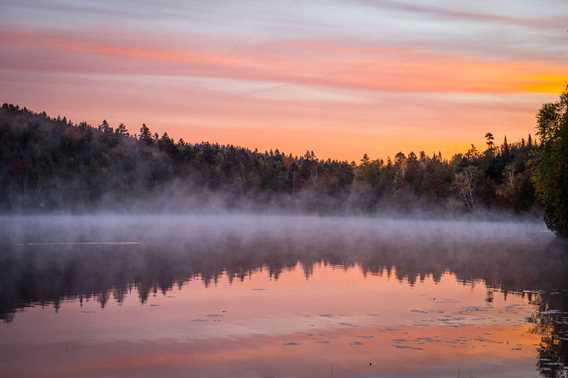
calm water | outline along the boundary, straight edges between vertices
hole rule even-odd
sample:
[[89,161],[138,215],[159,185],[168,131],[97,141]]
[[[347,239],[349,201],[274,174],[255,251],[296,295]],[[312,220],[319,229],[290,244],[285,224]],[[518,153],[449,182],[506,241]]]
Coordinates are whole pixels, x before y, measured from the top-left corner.
[[518,223],[406,221],[336,218],[246,216],[74,217],[0,218],[0,377],[251,377],[562,377],[568,372],[568,249],[537,223]]

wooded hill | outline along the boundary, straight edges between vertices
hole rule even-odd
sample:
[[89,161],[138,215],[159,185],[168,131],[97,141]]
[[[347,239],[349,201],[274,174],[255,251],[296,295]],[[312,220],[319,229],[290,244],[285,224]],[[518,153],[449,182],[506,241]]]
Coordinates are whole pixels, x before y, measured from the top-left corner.
[[365,154],[358,163],[318,158],[310,151],[301,156],[286,154],[277,150],[262,152],[236,146],[204,142],[200,143],[176,142],[165,133],[161,136],[152,133],[145,124],[133,135],[123,124],[113,127],[104,121],[95,128],[83,122],[76,125],[65,118],[54,118],[13,105],[4,104],[0,111],[0,209],[5,212],[66,210],[79,211],[98,209],[188,210],[205,207],[261,209],[266,208],[322,213],[367,213],[420,210],[441,213],[458,213],[491,210],[504,210],[519,213],[539,213],[533,184],[530,160],[536,147],[530,135],[517,143],[496,143],[491,132],[486,135],[487,144],[481,150],[472,145],[468,151],[446,159],[439,154],[428,155],[423,152],[398,153],[393,158],[372,160]]

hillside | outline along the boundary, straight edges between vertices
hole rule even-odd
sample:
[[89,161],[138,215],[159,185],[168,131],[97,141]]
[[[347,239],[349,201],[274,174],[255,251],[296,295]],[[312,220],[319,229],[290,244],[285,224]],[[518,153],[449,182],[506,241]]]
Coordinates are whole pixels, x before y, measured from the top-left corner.
[[197,207],[248,208],[276,208],[285,210],[326,213],[347,212],[366,213],[419,210],[459,213],[475,211],[496,210],[521,213],[538,212],[531,176],[529,161],[534,146],[530,137],[518,143],[495,145],[491,133],[486,134],[487,147],[483,152],[474,147],[464,153],[445,160],[439,153],[429,156],[422,152],[399,153],[392,159],[371,160],[365,154],[359,163],[318,159],[312,151],[302,156],[293,156],[276,150],[265,152],[229,145],[175,141],[166,133],[158,137],[144,124],[136,134],[131,134],[123,124],[114,128],[104,120],[97,128],[84,123],[74,124],[63,118],[54,118],[13,105],[4,104],[0,111],[0,209],[4,212],[69,210],[73,211],[138,209],[143,210],[191,210]]

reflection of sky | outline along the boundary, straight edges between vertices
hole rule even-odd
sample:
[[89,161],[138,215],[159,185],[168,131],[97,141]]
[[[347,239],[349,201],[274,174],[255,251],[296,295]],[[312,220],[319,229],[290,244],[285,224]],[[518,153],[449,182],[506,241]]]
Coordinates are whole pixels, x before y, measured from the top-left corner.
[[493,130],[499,140],[506,133],[510,141],[523,137],[534,128],[534,115],[540,104],[555,98],[568,78],[568,6],[565,0],[525,0],[458,2],[446,0],[407,1],[389,0],[305,1],[137,1],[5,0],[0,3],[0,100],[96,123],[105,117],[113,123],[124,121],[134,130],[144,120],[155,129],[191,141],[208,140],[301,153],[309,147],[323,156],[356,159],[366,151],[373,156],[393,155],[398,149],[455,152],[474,142],[479,144],[486,130]]
[[[539,335],[531,334],[525,320],[535,309],[518,295],[496,295],[492,303],[486,303],[487,287],[481,281],[470,284],[456,281],[455,276],[446,273],[438,283],[429,276],[413,285],[397,280],[394,273],[364,276],[359,268],[342,269],[317,265],[308,280],[299,265],[274,280],[264,271],[253,273],[243,281],[235,281],[231,284],[224,278],[208,288],[196,280],[162,294],[151,296],[146,304],[140,305],[135,289],[120,306],[112,299],[103,310],[95,301],[79,305],[78,300],[65,301],[57,314],[49,307],[28,309],[18,314],[12,323],[1,325],[0,351],[5,360],[4,371],[38,376],[42,373],[78,377],[99,375],[142,376],[150,373],[145,369],[158,369],[176,376],[251,376],[284,376],[329,377],[329,363],[335,364],[338,376],[349,374],[406,374],[410,376],[455,376],[456,369],[464,369],[475,376],[534,376],[535,343]],[[376,364],[369,371],[368,361]]]

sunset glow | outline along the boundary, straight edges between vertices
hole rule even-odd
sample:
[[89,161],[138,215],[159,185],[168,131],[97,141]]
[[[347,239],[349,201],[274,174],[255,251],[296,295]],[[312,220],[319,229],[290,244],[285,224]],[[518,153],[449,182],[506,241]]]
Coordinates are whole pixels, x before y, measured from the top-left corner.
[[237,3],[172,1],[158,5],[150,1],[104,1],[82,5],[68,0],[5,1],[0,2],[0,100],[97,125],[105,118],[112,124],[123,122],[135,133],[144,121],[155,131],[192,142],[205,140],[266,150],[275,148],[296,154],[313,149],[319,157],[358,160],[365,152],[374,157],[392,156],[400,150],[453,153],[465,150],[472,143],[482,145],[484,132],[493,131],[498,142],[506,135],[509,140],[517,140],[534,131],[535,113],[542,103],[553,100],[568,82],[568,6],[564,0],[532,1],[479,1],[467,4],[443,0],[427,0],[413,3],[387,0],[307,2],[244,1]]

